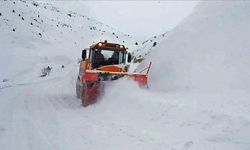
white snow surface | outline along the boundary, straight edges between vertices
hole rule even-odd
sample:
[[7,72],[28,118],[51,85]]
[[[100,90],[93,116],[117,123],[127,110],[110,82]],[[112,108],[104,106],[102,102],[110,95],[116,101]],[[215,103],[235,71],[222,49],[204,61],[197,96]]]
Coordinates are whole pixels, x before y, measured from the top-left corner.
[[[0,48],[1,52],[0,59],[0,78],[9,80],[0,84],[0,149],[22,150],[47,149],[51,150],[64,149],[91,149],[95,150],[104,149],[134,149],[138,150],[167,149],[174,150],[197,149],[209,150],[213,149],[242,150],[250,149],[249,135],[250,131],[250,113],[249,74],[249,22],[250,2],[201,2],[183,22],[168,34],[167,38],[162,40],[147,57],[143,65],[153,60],[153,66],[150,72],[149,89],[142,88],[132,81],[125,79],[107,83],[104,94],[99,102],[84,109],[81,105],[81,101],[75,97],[75,82],[78,71],[77,59],[82,47],[86,47],[95,40],[99,40],[102,35],[97,31],[89,31],[88,24],[93,25],[96,21],[90,22],[86,20],[82,23],[78,22],[81,17],[67,18],[67,13],[60,9],[63,14],[59,15],[55,12],[46,10],[42,6],[52,7],[51,5],[39,3],[39,7],[34,7],[31,1],[24,3],[19,1],[1,1],[0,31]],[[39,29],[28,27],[29,22],[27,18],[36,17],[35,11],[43,17],[45,25],[39,24]],[[43,78],[39,77],[40,69],[49,65],[53,67],[50,76]],[[69,29],[57,29],[56,25],[60,20],[72,25],[73,34]],[[122,33],[121,41],[127,38],[128,46],[134,46],[135,41]],[[107,27],[108,32],[106,36],[113,40],[117,38],[111,33],[117,30]],[[26,16],[24,22],[17,15],[23,11]],[[83,34],[76,32],[86,25]],[[56,22],[47,23],[51,18],[55,18]],[[16,9],[16,13],[12,14],[12,9]],[[42,32],[42,38],[36,34]],[[60,68],[63,63],[65,68]],[[16,31],[11,30],[15,27]]]
[[[138,47],[134,44],[136,41],[128,35],[100,22],[86,16],[73,12],[66,11],[58,8],[48,3],[28,1],[1,1],[1,9],[0,24],[1,34],[0,38],[1,44],[1,50],[5,52],[0,55],[0,67],[6,69],[0,73],[0,79],[7,78],[11,78],[12,82],[15,78],[19,78],[25,70],[30,70],[34,69],[33,74],[37,77],[36,70],[40,73],[40,69],[45,66],[55,64],[65,65],[77,62],[77,58],[80,58],[81,50],[96,42],[107,40],[113,42],[123,44],[129,47],[129,51],[132,51]],[[5,66],[8,61],[8,68]]]
[[[222,89],[226,88],[245,89],[250,87],[250,71],[248,68],[250,64],[250,55],[249,51],[250,47],[250,28],[249,24],[250,6],[249,2],[242,1],[240,2],[231,1],[229,2],[203,2],[198,5],[192,14],[188,17],[172,31],[167,34],[168,38],[161,42],[151,55],[148,60],[153,61],[154,65],[152,72],[151,78],[155,88],[160,88],[167,90],[184,88],[211,89]],[[167,77],[162,78],[163,73]],[[159,75],[158,70],[162,70]],[[163,82],[165,86],[160,86]]]

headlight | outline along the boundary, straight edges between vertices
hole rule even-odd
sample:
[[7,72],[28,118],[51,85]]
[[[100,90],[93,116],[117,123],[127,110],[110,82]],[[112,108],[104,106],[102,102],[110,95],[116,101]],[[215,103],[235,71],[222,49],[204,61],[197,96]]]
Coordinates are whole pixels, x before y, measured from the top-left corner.
[[99,43],[98,46],[102,46],[102,43]]
[[120,45],[120,48],[123,48],[123,45]]

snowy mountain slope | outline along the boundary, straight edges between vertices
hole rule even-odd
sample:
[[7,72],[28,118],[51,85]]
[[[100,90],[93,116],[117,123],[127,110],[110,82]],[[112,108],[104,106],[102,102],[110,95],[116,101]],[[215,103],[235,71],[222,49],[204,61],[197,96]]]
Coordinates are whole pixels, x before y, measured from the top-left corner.
[[[68,65],[76,62],[80,55],[82,49],[88,46],[94,42],[97,42],[101,40],[106,40],[123,44],[129,47],[129,51],[133,51],[136,47],[134,39],[123,33],[107,25],[105,25],[100,22],[79,14],[62,10],[50,4],[42,2],[26,1],[1,1],[1,9],[0,24],[1,34],[0,38],[1,43],[0,48],[1,50],[0,67],[5,69],[1,71],[0,79],[18,80],[23,79],[22,72],[30,71],[32,77],[38,76],[42,67],[50,65]],[[6,62],[8,62],[8,68],[6,67]]]
[[[225,39],[234,47],[241,45],[244,49],[249,45],[235,44],[234,36],[228,36],[227,27],[231,25],[235,29],[239,27],[245,27],[245,32],[240,32],[241,36],[239,41],[245,41],[248,30],[245,25],[249,19],[245,18],[250,3],[238,2],[225,3],[221,2],[202,2],[186,20],[175,29],[168,34],[168,39],[164,39],[161,43],[156,45],[144,63],[148,61],[154,61],[150,75],[150,89],[143,89],[133,82],[124,79],[106,83],[105,93],[97,104],[85,108],[81,107],[81,101],[75,98],[75,81],[78,69],[74,62],[79,56],[78,48],[74,43],[76,37],[81,37],[78,32],[70,33],[67,28],[58,30],[63,32],[63,36],[57,33],[57,28],[52,28],[47,36],[51,38],[50,40],[42,39],[34,33],[30,32],[13,31],[9,28],[0,34],[1,46],[1,51],[6,50],[1,57],[1,66],[4,70],[13,69],[8,71],[9,75],[1,70],[1,76],[4,72],[6,77],[17,77],[8,88],[0,89],[0,149],[52,149],[92,149],[96,150],[103,149],[134,149],[138,150],[167,149],[185,150],[190,149],[210,149],[245,150],[250,148],[249,137],[250,126],[249,109],[249,96],[248,89],[241,87],[234,90],[230,88],[212,90],[199,84],[192,84],[194,88],[186,88],[187,81],[191,81],[197,72],[192,69],[201,65],[199,60],[197,64],[198,56],[209,57],[211,61],[202,62],[204,68],[209,67],[211,62],[217,65],[216,61],[227,52],[224,48],[225,43],[220,43],[220,55],[213,55],[217,59],[213,60],[208,48],[207,42],[215,47],[219,39]],[[52,64],[53,68],[50,76],[44,79],[38,77],[40,68]],[[191,46],[196,46],[204,50],[197,56],[188,53],[184,53],[186,48],[190,52],[197,50]],[[91,31],[85,31],[91,44],[94,38],[99,38],[99,34],[91,36]],[[214,20],[219,21],[222,26],[221,31],[214,30]],[[7,5],[0,5],[2,11],[12,7],[13,1],[8,1]],[[182,77],[180,73],[185,65],[191,64]],[[216,40],[208,41],[216,37],[212,31],[222,37]],[[40,14],[53,18],[54,16],[49,12]],[[0,28],[7,28],[6,24],[3,20]],[[53,35],[58,37],[55,43],[51,41]],[[31,2],[27,7],[36,9]],[[22,30],[26,31],[27,26],[23,25]],[[60,68],[61,64],[66,64],[64,69]],[[23,23],[13,19],[9,19],[14,22]],[[205,85],[209,81],[201,80]],[[4,16],[2,12],[0,19]],[[5,64],[10,65],[8,69]],[[242,24],[237,20],[241,19]],[[220,68],[223,72],[224,67]],[[231,24],[228,23],[231,18]],[[210,75],[205,77],[209,79]]]
[[132,52],[132,54],[134,57],[134,61],[140,61],[146,57],[158,43],[160,43],[164,38],[165,40],[167,32],[160,35],[156,36],[154,36],[140,43],[136,43],[141,46],[140,47]]

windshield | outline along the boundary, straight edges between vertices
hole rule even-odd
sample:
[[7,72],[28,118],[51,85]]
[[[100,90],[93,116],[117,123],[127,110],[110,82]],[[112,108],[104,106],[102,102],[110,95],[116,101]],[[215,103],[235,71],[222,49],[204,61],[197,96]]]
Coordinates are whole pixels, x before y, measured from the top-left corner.
[[95,68],[106,65],[116,65],[125,63],[125,52],[119,51],[110,50],[104,49],[94,49],[92,52],[91,61],[92,59],[93,67]]

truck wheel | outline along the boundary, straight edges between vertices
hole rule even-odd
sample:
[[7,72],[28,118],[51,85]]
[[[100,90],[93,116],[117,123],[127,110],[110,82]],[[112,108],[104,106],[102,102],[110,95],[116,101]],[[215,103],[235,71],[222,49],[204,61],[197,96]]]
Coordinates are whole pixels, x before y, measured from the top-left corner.
[[81,92],[80,81],[79,76],[76,83],[76,96],[77,98],[81,98],[80,95],[81,97]]
[[82,87],[80,91],[82,103],[83,106],[86,107],[89,105],[88,102],[88,94],[87,96],[88,92],[87,94],[88,87],[87,89],[87,84],[88,83],[84,82]]

